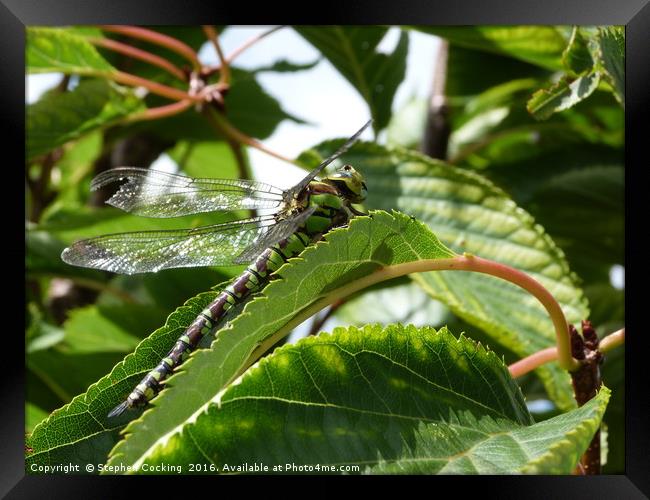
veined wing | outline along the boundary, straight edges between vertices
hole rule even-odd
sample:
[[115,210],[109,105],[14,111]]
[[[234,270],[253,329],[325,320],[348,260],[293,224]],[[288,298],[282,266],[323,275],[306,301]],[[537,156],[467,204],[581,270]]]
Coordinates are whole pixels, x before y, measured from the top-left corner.
[[270,209],[283,207],[283,191],[269,184],[247,180],[201,178],[194,178],[147,169],[132,167],[120,167],[103,172],[94,178],[91,184],[91,190],[96,190],[116,181],[127,180],[106,203],[126,211],[142,216],[158,218],[165,218],[205,212],[245,209]]
[[298,229],[315,211],[317,207],[311,207],[293,217],[282,220],[269,229],[260,239],[256,240],[248,247],[244,249],[240,255],[235,258],[234,263],[244,263],[249,262],[267,248],[287,237]]
[[105,270],[123,274],[132,274],[157,271],[169,268],[234,265],[237,257],[254,242],[261,238],[276,225],[276,220],[271,216],[261,216],[253,218],[191,229],[134,232],[110,234],[78,241],[63,251],[61,257],[67,264]]

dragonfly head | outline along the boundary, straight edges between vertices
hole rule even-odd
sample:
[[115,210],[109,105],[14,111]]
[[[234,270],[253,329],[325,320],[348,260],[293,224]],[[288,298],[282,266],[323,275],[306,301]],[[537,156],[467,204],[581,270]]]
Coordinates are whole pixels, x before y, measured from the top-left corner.
[[332,184],[352,203],[360,203],[364,201],[367,195],[367,188],[363,176],[350,165],[346,164],[339,168],[334,173],[323,178],[323,181]]

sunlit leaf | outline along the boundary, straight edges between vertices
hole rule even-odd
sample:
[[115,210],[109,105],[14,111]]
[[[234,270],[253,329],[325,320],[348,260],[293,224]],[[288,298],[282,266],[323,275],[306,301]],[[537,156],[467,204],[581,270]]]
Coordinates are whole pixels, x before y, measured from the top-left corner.
[[72,92],[51,93],[35,103],[27,107],[27,153],[28,159],[47,153],[56,147],[98,128],[108,126],[127,116],[145,110],[144,104],[131,90],[115,85],[105,80],[88,80],[81,82]]
[[464,47],[508,56],[552,70],[560,69],[562,53],[567,43],[564,37],[556,27],[549,26],[416,26],[418,30],[445,38],[451,43]]
[[110,74],[116,71],[98,52],[79,32],[62,28],[28,27],[26,45],[26,68],[29,73],[60,73],[86,75],[99,75]]
[[[513,266],[538,280],[551,292],[561,305],[569,322],[576,323],[588,316],[589,309],[576,277],[570,270],[564,254],[530,215],[515,204],[507,194],[480,175],[432,159],[412,151],[369,144],[360,144],[348,153],[346,160],[362,172],[368,187],[367,207],[375,209],[398,209],[426,223],[446,245],[458,252],[467,252]],[[555,344],[555,333],[547,313],[535,298],[512,284],[477,273],[459,273],[445,271],[412,275],[434,298],[443,302],[458,316],[489,334],[491,338],[523,357]],[[555,364],[547,364],[536,371],[542,378],[551,398],[564,410],[575,406],[568,375]],[[338,144],[330,142],[316,147],[323,157],[333,152]]]
[[[338,329],[332,334],[309,338],[282,348],[260,362],[220,396],[190,424],[150,453],[141,466],[184,465],[206,460],[225,473],[224,466],[249,462],[252,457],[271,468],[293,463],[306,466],[309,473],[343,471],[331,466],[360,466],[348,472],[470,474],[539,473],[570,474],[598,427],[610,394],[606,388],[586,406],[535,425],[525,407],[522,394],[497,356],[464,337],[457,339],[446,330],[397,326]],[[284,473],[298,471],[276,469]]]

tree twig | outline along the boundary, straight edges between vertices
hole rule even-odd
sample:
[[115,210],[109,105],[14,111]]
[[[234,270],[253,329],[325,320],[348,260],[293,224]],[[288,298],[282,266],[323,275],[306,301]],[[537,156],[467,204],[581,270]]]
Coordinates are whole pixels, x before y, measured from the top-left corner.
[[219,112],[211,107],[206,107],[207,112],[205,114],[208,120],[217,131],[224,136],[239,143],[250,146],[274,157],[292,164],[297,164],[297,162],[271,150],[258,141],[248,136],[231,125]]
[[181,41],[174,38],[155,31],[144,28],[133,26],[111,25],[100,25],[99,28],[105,31],[126,35],[133,38],[141,39],[146,41],[169,49],[181,55],[190,61],[195,70],[199,70],[201,66],[196,52],[188,45]]
[[430,157],[445,160],[447,156],[448,143],[451,130],[449,122],[449,108],[446,95],[447,65],[449,45],[447,41],[442,40],[436,60],[434,76],[431,95],[422,145],[422,151]]
[[126,116],[123,122],[132,122],[150,120],[158,119],[175,115],[184,111],[194,104],[191,100],[182,100],[171,104],[153,108],[150,108],[142,112]]
[[175,100],[186,100],[188,99],[199,103],[202,100],[200,96],[193,96],[181,90],[165,85],[134,75],[120,71],[103,75],[120,83],[127,84],[133,86],[141,86],[156,94]]
[[202,28],[207,37],[210,41],[215,49],[217,55],[220,62],[220,74],[219,83],[228,85],[230,82],[230,70],[228,61],[225,58],[219,42],[217,32],[212,26],[208,25],[204,25]]
[[339,308],[346,302],[342,298],[341,300],[335,301],[328,309],[320,318],[315,317],[313,321],[309,331],[308,336],[312,336],[317,334],[321,330],[323,326],[327,321],[333,314]]
[[[543,364],[557,360],[557,347],[549,347],[525,357],[509,366],[509,370],[513,378],[518,378],[534,370]],[[603,338],[600,342],[599,348],[602,353],[607,352],[623,344],[625,336],[625,329],[623,328]]]
[[182,81],[187,81],[187,77],[183,71],[167,60],[161,57],[146,51],[118,41],[108,38],[88,38],[89,42],[97,46],[120,53],[133,58],[143,61],[160,68],[166,71]]
[[267,31],[252,37],[236,49],[227,57],[225,61],[229,64],[235,59],[243,52],[264,38],[280,29],[285,27],[285,25],[281,25],[273,28]]
[[441,259],[428,259],[387,266],[334,290],[324,297],[314,302],[292,318],[283,328],[262,342],[249,357],[246,366],[253,362],[280,338],[285,335],[299,324],[336,300],[339,300],[374,284],[408,274],[433,271],[471,271],[491,275],[508,281],[524,289],[533,295],[547,310],[555,329],[559,363],[562,368],[571,371],[580,368],[580,363],[572,357],[568,324],[561,308],[555,299],[543,285],[523,272],[500,263],[467,254],[464,255]]

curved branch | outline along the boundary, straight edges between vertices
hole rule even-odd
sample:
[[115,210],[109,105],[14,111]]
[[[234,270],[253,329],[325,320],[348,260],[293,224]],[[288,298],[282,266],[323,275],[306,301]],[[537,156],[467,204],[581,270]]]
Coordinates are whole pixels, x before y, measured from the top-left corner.
[[191,100],[183,100],[171,104],[153,108],[150,108],[140,113],[130,115],[126,118],[125,122],[132,122],[150,120],[158,119],[178,114],[184,111],[194,104]]
[[228,85],[230,82],[230,70],[228,61],[225,58],[219,42],[216,30],[212,26],[208,25],[204,25],[202,28],[207,37],[210,41],[215,49],[216,53],[220,62],[220,73],[219,83]]
[[143,61],[163,69],[182,81],[187,81],[186,75],[178,68],[166,59],[149,52],[109,38],[96,38],[92,37],[87,40],[94,45],[123,54],[129,57]]
[[196,102],[202,102],[202,96],[193,96],[181,90],[165,85],[134,75],[120,71],[105,74],[104,76],[117,82],[133,86],[140,86],[146,88],[153,93],[175,100],[190,100]]
[[413,273],[445,270],[450,271],[472,271],[490,275],[504,279],[526,290],[538,299],[548,312],[555,328],[557,345],[556,351],[560,366],[569,371],[577,369],[580,365],[571,355],[569,329],[561,307],[549,292],[541,284],[531,277],[520,271],[505,265],[468,254],[446,259],[429,259],[384,267],[375,272],[332,291],[328,295],[313,303],[298,314],[281,329],[262,343],[251,355],[248,361],[239,373],[241,373],[288,332],[329,304],[333,302],[379,282]]
[[205,115],[214,128],[221,134],[234,141],[250,146],[274,157],[292,164],[297,164],[295,161],[271,150],[258,141],[243,133],[228,122],[222,115],[211,108],[207,108]]
[[232,52],[224,61],[229,64],[244,51],[252,46],[258,42],[262,39],[284,27],[286,25],[281,25],[273,28],[267,31],[257,35],[251,38],[245,42],[239,47]]
[[165,47],[183,56],[191,62],[195,70],[200,70],[200,63],[196,52],[188,45],[172,37],[144,28],[133,26],[111,25],[100,25],[99,28],[105,31],[126,35],[130,37],[139,39]]
[[[536,369],[543,364],[557,360],[557,347],[549,347],[524,358],[510,365],[509,370],[513,378],[517,378]],[[624,328],[602,338],[599,344],[599,350],[604,353],[610,351],[624,343],[625,333]]]

